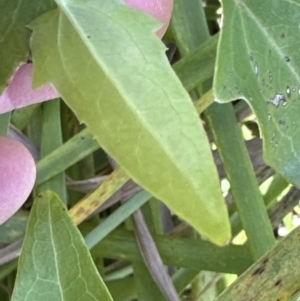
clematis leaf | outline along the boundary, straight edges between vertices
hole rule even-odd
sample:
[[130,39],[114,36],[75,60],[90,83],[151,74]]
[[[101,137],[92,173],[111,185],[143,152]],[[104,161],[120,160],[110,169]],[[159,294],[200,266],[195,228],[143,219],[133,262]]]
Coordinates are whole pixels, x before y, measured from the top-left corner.
[[37,197],[31,211],[25,238],[19,263],[19,268],[15,285],[11,301],[38,301],[42,300],[53,301],[74,301],[78,300],[93,301],[98,300],[113,301],[104,283],[95,266],[81,234],[72,221],[68,214],[67,210],[62,202],[54,192],[46,191]]
[[92,0],[88,2],[79,0],[56,0],[59,9],[45,14],[33,22],[30,26],[33,30],[32,41],[32,49],[35,68],[34,73],[34,83],[35,87],[51,82],[68,105],[75,113],[80,121],[86,124],[90,132],[96,137],[100,144],[121,166],[134,180],[164,202],[176,213],[192,225],[202,234],[218,244],[225,244],[230,236],[228,216],[221,192],[218,178],[205,132],[187,93],[176,76],[165,56],[165,48],[155,34],[155,30],[160,26],[157,21],[146,14],[130,8],[121,1]]
[[45,12],[55,8],[55,2],[52,0],[24,0],[12,1],[0,0],[0,18],[1,22],[0,31],[0,56],[1,60],[0,77],[0,95],[4,91],[8,84],[10,79],[18,67],[29,59],[29,48],[30,30],[26,26],[38,16]]
[[264,143],[264,157],[267,164],[271,166],[295,186],[300,187],[299,169],[300,165],[300,134],[299,127],[300,123],[298,115],[300,108],[300,66],[299,39],[300,33],[299,28],[300,0],[289,1],[275,0],[270,1],[248,0],[239,1],[231,0],[224,0],[223,4],[224,14],[224,26],[222,30],[218,51],[214,87],[216,97],[219,102],[226,102],[241,98],[247,101],[257,116]]

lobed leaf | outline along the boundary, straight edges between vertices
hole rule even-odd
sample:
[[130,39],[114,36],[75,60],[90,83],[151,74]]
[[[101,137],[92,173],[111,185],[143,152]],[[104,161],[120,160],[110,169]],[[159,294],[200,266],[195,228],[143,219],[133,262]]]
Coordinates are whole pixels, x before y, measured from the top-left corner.
[[202,234],[218,244],[225,244],[230,236],[229,224],[226,209],[220,189],[216,169],[213,162],[209,145],[201,123],[188,95],[175,75],[166,58],[162,44],[154,33],[158,26],[158,22],[142,12],[131,9],[120,1],[93,0],[88,2],[79,0],[57,0],[59,9],[43,15],[29,26],[33,29],[32,44],[33,58],[35,66],[34,75],[34,86],[38,87],[51,81],[68,105],[75,113],[80,121],[86,124],[89,130],[97,139],[101,145],[122,167],[133,179],[158,198],[163,200],[172,210],[191,224]]
[[4,91],[11,77],[20,64],[26,62],[29,58],[29,47],[30,31],[26,26],[37,17],[41,14],[56,7],[54,0],[26,0],[12,1],[0,0],[0,43],[0,56],[1,60],[0,77],[0,94]]
[[300,0],[287,1],[277,0],[270,1],[248,0],[239,1],[235,0],[223,0],[224,24],[221,35],[217,58],[214,88],[216,97],[219,102],[227,102],[240,98],[247,101],[257,116],[264,141],[264,153],[265,161],[289,181],[299,187],[300,183],[299,171],[300,165],[300,137],[298,113],[300,109],[300,67],[299,38],[300,34],[298,17],[300,12]]

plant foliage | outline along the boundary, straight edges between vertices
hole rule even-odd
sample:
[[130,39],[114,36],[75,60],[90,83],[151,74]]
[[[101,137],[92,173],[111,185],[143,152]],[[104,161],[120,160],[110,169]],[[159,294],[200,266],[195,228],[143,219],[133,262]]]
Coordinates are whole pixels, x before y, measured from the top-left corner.
[[[37,175],[34,189],[24,205],[0,227],[0,301],[46,301],[91,300],[115,301],[150,300],[174,301],[178,300],[211,301],[267,300],[294,301],[299,297],[299,228],[292,231],[299,222],[300,206],[299,148],[300,58],[298,47],[300,0],[223,0],[221,5],[219,1],[175,0],[172,21],[162,41],[155,35],[161,24],[146,13],[128,6],[121,0],[28,0],[8,1],[0,0],[0,94],[4,91],[19,66],[24,63],[34,68],[32,83],[34,89],[51,84],[62,98],[0,114],[0,133],[18,140],[28,148],[36,162]],[[5,149],[6,136],[0,142],[0,180],[15,191],[20,185],[7,180],[29,175],[22,175],[22,158]],[[18,164],[17,173],[8,176],[10,161]],[[3,193],[0,208],[13,208]],[[159,5],[169,7],[167,0],[158,0]],[[27,92],[23,91],[19,98],[26,99]],[[283,230],[289,235],[280,240]]]

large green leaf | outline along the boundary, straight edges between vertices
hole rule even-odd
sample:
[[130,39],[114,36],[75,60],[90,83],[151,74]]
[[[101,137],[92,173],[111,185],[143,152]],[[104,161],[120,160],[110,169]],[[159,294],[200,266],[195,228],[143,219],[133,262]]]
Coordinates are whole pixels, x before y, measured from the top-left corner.
[[288,180],[299,187],[300,183],[299,171],[300,167],[300,133],[299,128],[300,122],[298,117],[300,109],[300,62],[299,41],[300,33],[299,26],[300,0],[274,0],[270,1],[250,0],[239,1],[235,0],[223,0],[224,16],[224,26],[221,34],[216,67],[216,75],[214,85],[215,94],[218,101],[227,102],[239,98],[245,99],[253,109],[258,118],[262,135],[264,139],[264,152],[266,162],[274,168]]
[[18,272],[16,282],[11,301],[39,301],[43,300],[52,301],[74,301],[78,300],[91,301],[113,301],[94,264],[88,250],[80,233],[70,218],[64,205],[54,192],[46,191],[35,200],[30,216],[21,256],[19,262]]
[[26,26],[33,20],[41,14],[55,7],[55,4],[53,0],[14,0],[10,1],[4,0],[0,0],[0,57],[1,61],[0,72],[0,95],[6,87],[8,82],[14,71],[22,62],[26,62],[29,57],[29,47],[30,31]]
[[218,244],[225,244],[230,235],[229,224],[225,205],[221,193],[217,175],[206,136],[200,121],[189,97],[167,61],[165,54],[165,48],[154,33],[158,26],[157,22],[145,14],[127,7],[119,0],[92,0],[87,2],[82,0],[56,0],[60,10],[50,12],[39,18],[30,25],[33,30],[32,43],[33,58],[35,66],[34,83],[36,87],[51,81],[81,122],[85,123],[90,131],[98,140],[101,145],[128,173],[131,177],[154,195],[165,202],[171,209],[190,223],[202,234]]

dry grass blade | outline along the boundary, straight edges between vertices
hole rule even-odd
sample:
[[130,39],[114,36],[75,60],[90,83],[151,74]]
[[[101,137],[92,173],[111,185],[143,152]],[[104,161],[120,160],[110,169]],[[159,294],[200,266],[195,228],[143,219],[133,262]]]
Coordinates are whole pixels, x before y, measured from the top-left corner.
[[181,301],[177,293],[172,281],[167,273],[157,248],[149,230],[146,224],[143,216],[141,211],[137,210],[133,215],[136,236],[138,243],[140,249],[145,262],[148,268],[150,273],[160,289],[164,294],[168,300],[173,301]]
[[17,240],[17,241],[1,249],[0,250],[0,266],[16,258],[21,254],[21,250],[23,242],[23,239],[19,240]]
[[127,175],[122,169],[118,168],[108,177],[104,181],[97,189],[77,203],[69,210],[69,214],[76,225],[80,224],[83,221],[94,213],[99,212],[98,209],[109,199],[127,183],[131,179]]

